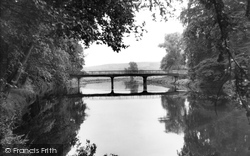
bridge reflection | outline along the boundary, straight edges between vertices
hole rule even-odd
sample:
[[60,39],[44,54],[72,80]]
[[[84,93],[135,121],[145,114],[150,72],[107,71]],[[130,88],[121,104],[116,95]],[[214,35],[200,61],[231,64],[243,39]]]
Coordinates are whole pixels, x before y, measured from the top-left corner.
[[138,98],[149,98],[158,97],[162,95],[170,96],[173,95],[182,95],[186,93],[186,91],[184,90],[179,90],[177,91],[159,92],[145,92],[145,91],[137,93],[116,93],[112,92],[108,93],[94,94],[81,94],[83,93],[70,94],[66,95],[70,98],[73,98],[78,97],[94,99],[111,99],[109,98],[116,99],[121,99]]

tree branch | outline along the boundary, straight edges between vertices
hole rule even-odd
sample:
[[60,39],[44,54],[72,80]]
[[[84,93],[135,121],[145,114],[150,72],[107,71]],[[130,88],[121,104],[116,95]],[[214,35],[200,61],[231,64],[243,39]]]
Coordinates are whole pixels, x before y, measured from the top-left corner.
[[17,84],[20,77],[23,71],[23,68],[25,64],[26,64],[29,57],[30,56],[33,49],[34,45],[35,44],[31,43],[27,52],[27,53],[23,59],[20,66],[18,67],[14,76],[13,80],[11,80],[12,85],[13,84]]
[[[231,59],[233,59],[233,61],[240,70],[249,81],[249,79],[247,73],[241,67],[235,59],[229,49],[228,44],[227,44],[229,39],[228,38],[228,30],[229,24],[227,15],[225,13],[224,8],[224,4],[222,0],[212,0],[216,12],[217,20],[218,23],[221,31],[221,37],[223,45],[223,48],[228,55],[229,57],[229,63],[231,63]],[[248,0],[248,2],[250,1],[250,0]],[[247,4],[249,5],[249,3]]]

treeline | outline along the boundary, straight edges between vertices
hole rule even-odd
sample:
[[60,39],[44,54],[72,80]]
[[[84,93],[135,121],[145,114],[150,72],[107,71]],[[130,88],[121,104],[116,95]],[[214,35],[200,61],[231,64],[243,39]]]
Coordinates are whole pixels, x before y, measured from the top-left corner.
[[189,0],[188,3],[187,8],[183,9],[179,17],[185,28],[183,34],[175,33],[166,35],[165,42],[158,46],[165,48],[167,53],[165,57],[162,59],[161,66],[163,70],[177,69],[179,68],[188,67],[191,80],[198,81],[200,87],[207,88],[205,87],[217,88],[218,93],[222,88],[224,86],[230,84],[236,95],[241,101],[245,101],[244,99],[249,98],[250,78],[250,1],[242,0],[235,1],[233,0]]

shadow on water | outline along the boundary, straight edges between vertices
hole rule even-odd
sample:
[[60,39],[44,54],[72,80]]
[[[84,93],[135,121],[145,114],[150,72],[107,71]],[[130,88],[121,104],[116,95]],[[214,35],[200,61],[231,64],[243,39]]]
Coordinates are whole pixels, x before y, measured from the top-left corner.
[[[162,96],[161,99],[163,107],[167,112],[165,117],[160,118],[160,122],[164,123],[165,125],[166,132],[180,133],[184,133],[184,145],[182,149],[177,155],[181,156],[191,155],[194,156],[250,156],[250,127],[248,123],[247,117],[245,115],[244,110],[237,108],[234,102],[228,98],[222,95],[218,98],[213,94],[196,93],[190,92],[187,97],[173,96]],[[217,100],[217,113],[215,112],[214,105],[214,100]]]
[[80,128],[80,126],[83,122],[85,118],[85,113],[86,105],[81,98],[70,98],[62,97],[60,98],[52,98],[42,99],[33,104],[29,108],[31,113],[23,115],[23,122],[16,130],[15,128],[15,133],[20,134],[28,134],[24,137],[27,137],[30,148],[47,147],[52,147],[57,150],[57,155],[61,156],[66,155],[71,148],[77,141],[77,133]]

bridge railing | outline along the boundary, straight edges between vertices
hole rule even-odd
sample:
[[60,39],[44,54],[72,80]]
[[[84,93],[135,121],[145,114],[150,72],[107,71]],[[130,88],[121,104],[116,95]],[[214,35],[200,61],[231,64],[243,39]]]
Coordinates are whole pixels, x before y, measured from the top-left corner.
[[87,71],[86,74],[90,74],[94,75],[97,74],[95,75],[102,74],[144,74],[159,73],[167,73],[166,71],[158,70],[145,70],[131,71],[127,70],[129,71],[121,70],[112,70],[108,71]]
[[107,71],[85,71],[77,73],[72,73],[72,75],[101,75],[118,74],[164,74],[173,73],[186,74],[187,72],[180,70],[162,71],[164,70],[144,70],[132,71],[126,70],[128,71],[122,70],[109,70]]

